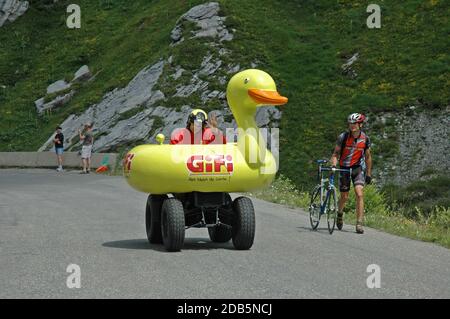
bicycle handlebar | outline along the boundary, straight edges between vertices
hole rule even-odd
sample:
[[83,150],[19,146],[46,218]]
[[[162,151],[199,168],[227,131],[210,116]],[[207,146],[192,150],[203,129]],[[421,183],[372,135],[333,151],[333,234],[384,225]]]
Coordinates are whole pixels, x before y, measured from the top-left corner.
[[330,180],[331,184],[334,184],[334,173],[337,172],[346,172],[351,174],[352,172],[352,168],[346,169],[341,169],[334,167],[325,167],[322,165],[328,163],[328,160],[324,159],[322,160],[316,160],[317,165],[318,164],[317,178],[319,181],[322,177],[322,172],[325,171],[331,171]]
[[349,169],[341,169],[329,167],[320,167],[320,170],[323,171],[334,171],[332,172],[338,171],[347,172],[351,173],[352,169],[351,168]]

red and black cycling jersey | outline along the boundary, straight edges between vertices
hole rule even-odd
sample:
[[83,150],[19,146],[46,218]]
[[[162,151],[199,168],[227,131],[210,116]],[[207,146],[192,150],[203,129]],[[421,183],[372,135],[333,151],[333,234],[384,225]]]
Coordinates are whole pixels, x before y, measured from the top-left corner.
[[170,144],[226,144],[226,139],[224,135],[220,131],[214,132],[209,128],[205,128],[202,130],[202,134],[197,134],[192,133],[189,129],[185,128],[181,128],[173,131],[170,142]]
[[[353,167],[362,165],[362,164],[365,159],[365,154],[366,150],[370,148],[371,144],[369,137],[362,130],[356,139],[351,133],[347,132],[340,134],[336,143],[337,147],[341,148],[340,159],[339,163],[340,167]],[[343,142],[345,138],[345,143]]]

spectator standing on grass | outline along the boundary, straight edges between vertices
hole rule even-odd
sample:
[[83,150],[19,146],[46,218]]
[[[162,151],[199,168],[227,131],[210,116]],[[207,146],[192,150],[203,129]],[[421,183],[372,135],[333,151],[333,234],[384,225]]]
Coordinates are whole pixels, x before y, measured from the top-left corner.
[[57,156],[57,160],[58,166],[57,171],[60,172],[63,170],[63,162],[64,142],[64,136],[62,132],[62,129],[59,125],[56,129],[56,133],[54,138],[53,140],[55,147],[55,152]]
[[78,130],[79,134],[79,137],[82,142],[81,156],[82,160],[82,170],[79,174],[89,174],[90,172],[91,161],[92,145],[93,147],[94,138],[92,132],[93,124],[91,123],[86,123],[84,127],[83,131]]

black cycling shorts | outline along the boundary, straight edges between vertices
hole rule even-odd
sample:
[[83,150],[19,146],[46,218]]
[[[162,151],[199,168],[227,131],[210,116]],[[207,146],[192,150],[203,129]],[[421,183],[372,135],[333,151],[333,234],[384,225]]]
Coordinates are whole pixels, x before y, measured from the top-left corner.
[[[350,173],[346,172],[340,172],[339,183],[339,188],[340,192],[348,192],[350,189],[350,178],[352,181],[354,186],[360,185],[363,186],[365,185],[365,176],[364,172],[361,167],[362,166],[360,166],[352,168],[351,179],[350,177]],[[350,168],[344,167],[340,167],[343,169],[348,169]]]

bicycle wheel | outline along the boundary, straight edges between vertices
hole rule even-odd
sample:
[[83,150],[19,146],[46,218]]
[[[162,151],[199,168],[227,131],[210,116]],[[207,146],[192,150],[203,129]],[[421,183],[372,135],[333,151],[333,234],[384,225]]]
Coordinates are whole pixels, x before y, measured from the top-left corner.
[[310,220],[311,226],[313,230],[316,230],[319,224],[321,215],[320,212],[320,185],[317,185],[312,192],[311,195],[309,210]]
[[332,234],[334,230],[336,224],[337,212],[337,208],[336,191],[333,187],[332,189],[328,191],[326,207],[327,207],[327,221],[329,233]]

